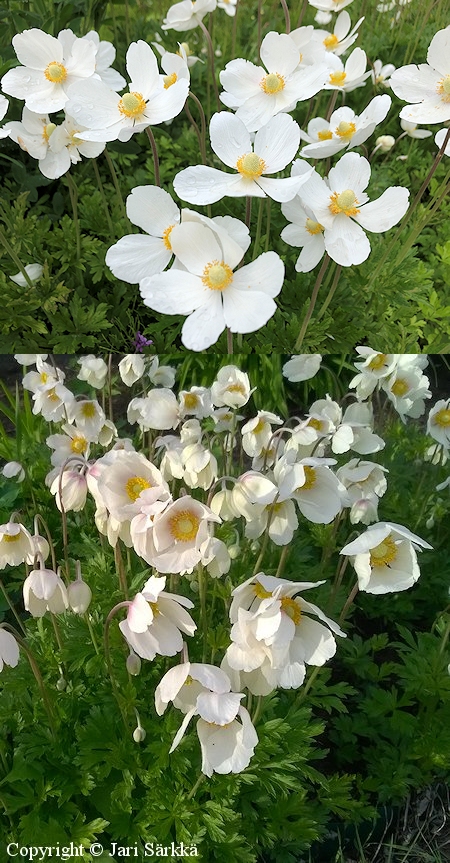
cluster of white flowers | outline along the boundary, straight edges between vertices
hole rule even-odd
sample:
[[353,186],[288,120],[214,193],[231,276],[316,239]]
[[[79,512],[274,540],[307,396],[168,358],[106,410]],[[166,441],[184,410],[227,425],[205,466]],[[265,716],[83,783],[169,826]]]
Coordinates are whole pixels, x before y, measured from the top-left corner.
[[[260,46],[260,66],[244,58],[233,59],[220,71],[221,101],[227,110],[213,114],[209,126],[211,149],[230,171],[224,171],[206,164],[190,166],[176,173],[172,183],[179,199],[202,207],[229,197],[270,198],[279,203],[289,223],[280,234],[286,244],[302,248],[296,264],[297,272],[310,272],[326,254],[343,268],[361,264],[372,250],[364,230],[381,234],[400,222],[410,205],[408,188],[388,187],[378,199],[369,202],[370,163],[365,156],[347,151],[325,176],[305,160],[331,157],[364,144],[388,115],[392,99],[385,93],[375,96],[358,116],[349,104],[336,109],[326,118],[312,117],[305,132],[290,114],[324,90],[343,97],[371,82],[376,87],[390,87],[397,96],[413,103],[400,112],[404,133],[422,139],[432,133],[418,129],[416,123],[441,123],[450,120],[449,27],[435,34],[428,51],[428,65],[396,67],[377,59],[369,70],[365,50],[353,47],[365,18],[353,25],[345,8],[352,0],[316,0],[317,23],[326,23],[337,14],[331,31],[303,25],[288,33],[267,32]],[[176,53],[167,52],[158,42],[152,43],[160,59],[161,73],[153,47],[141,40],[130,44],[125,58],[129,82],[111,68],[116,49],[93,31],[78,39],[71,30],[61,31],[56,38],[34,27],[15,36],[12,43],[21,66],[9,70],[0,81],[4,93],[25,100],[21,121],[8,121],[0,131],[0,137],[10,137],[39,162],[40,169],[48,178],[58,178],[83,156],[96,157],[110,140],[126,141],[152,125],[172,121],[183,109],[190,89],[190,69],[196,60],[184,42]],[[273,316],[284,279],[284,265],[279,255],[271,250],[239,268],[251,242],[247,225],[226,215],[211,219],[185,208],[181,212],[167,191],[155,186],[134,187],[127,201],[127,216],[147,234],[125,236],[108,250],[105,261],[115,276],[138,285],[144,304],[156,312],[187,316],[180,336],[188,349],[200,352],[215,343],[223,331],[243,334],[260,329]],[[182,32],[201,26],[206,33],[203,17],[220,7],[231,17],[236,13],[236,0],[183,0],[169,9],[161,29]],[[391,135],[379,135],[373,152],[389,152],[397,141]],[[437,132],[435,141],[440,148],[447,137],[446,127]],[[64,110],[64,119],[57,125],[49,115]],[[0,117],[4,117],[9,103],[0,96]],[[291,165],[291,176],[279,176]],[[305,143],[297,159],[301,139]]]
[[[387,469],[380,463],[359,458],[382,451],[386,443],[373,430],[372,394],[377,387],[401,417],[420,417],[431,394],[423,371],[428,358],[417,355],[388,355],[360,346],[356,377],[351,382],[355,400],[344,409],[328,395],[313,402],[304,416],[287,425],[276,413],[260,409],[248,418],[238,413],[250,400],[253,390],[248,375],[232,364],[221,367],[213,384],[173,392],[176,369],[159,365],[158,358],[131,354],[120,359],[119,374],[127,387],[138,382],[144,394],[129,401],[128,421],[140,426],[143,445],[148,431],[152,439],[152,459],[136,450],[130,438],[121,438],[95,397],[75,396],[65,384],[65,374],[43,355],[15,355],[21,364],[36,366],[24,375],[23,384],[32,394],[34,413],[60,426],[47,440],[53,467],[45,479],[65,520],[67,512],[84,510],[89,494],[95,503],[95,524],[113,548],[124,544],[153,570],[131,600],[127,598],[109,612],[127,611],[119,626],[130,651],[126,666],[133,675],[139,673],[140,661],[182,654],[182,663],[166,673],[155,691],[155,707],[160,716],[171,702],[186,715],[170,749],[177,748],[191,719],[196,716],[204,774],[238,772],[248,766],[258,739],[247,709],[240,704],[246,691],[260,697],[277,688],[298,689],[303,683],[308,665],[321,666],[333,657],[337,648],[335,636],[345,637],[345,632],[303,593],[327,583],[293,581],[258,570],[267,541],[278,547],[288,546],[302,521],[325,525],[348,512],[350,525],[363,524],[367,529],[340,550],[354,564],[359,590],[377,594],[409,589],[420,576],[416,551],[432,546],[400,524],[378,521],[378,505],[387,488]],[[76,580],[68,584],[68,573],[47,562],[50,545],[36,530],[32,533],[14,517],[0,528],[0,569],[25,563],[32,567],[23,584],[24,605],[33,617],[67,613],[85,614],[93,595],[82,578],[78,564]],[[229,573],[231,639],[219,668],[203,663],[189,663],[185,636],[193,637],[198,625],[190,613],[196,603],[182,593],[166,592],[167,579],[205,597],[205,580],[221,578]],[[78,379],[96,390],[104,387],[112,365],[91,354],[79,359]],[[450,442],[450,400],[437,402],[428,417],[428,429],[447,453]],[[241,544],[251,546],[265,535],[255,572],[236,585],[231,564],[240,554]],[[321,356],[294,355],[284,366],[283,373],[293,382],[313,377],[319,371]],[[0,661],[13,666],[18,663],[18,647],[11,633],[0,628]],[[240,449],[245,468],[233,466],[236,450]],[[357,454],[337,466],[338,458],[347,453]]]

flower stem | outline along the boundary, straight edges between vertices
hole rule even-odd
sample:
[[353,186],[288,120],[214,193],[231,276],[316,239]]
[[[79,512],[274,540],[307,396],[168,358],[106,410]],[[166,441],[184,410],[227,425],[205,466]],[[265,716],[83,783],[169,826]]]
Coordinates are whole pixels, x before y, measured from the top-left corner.
[[204,164],[207,164],[206,145],[206,119],[204,111],[201,102],[193,92],[189,92],[189,96],[193,99],[197,106],[200,114],[201,132],[202,141],[201,148],[202,157],[204,161]]
[[126,222],[131,232],[131,225],[128,219],[125,206],[116,171],[112,159],[106,147],[104,153],[111,175],[112,180],[116,193],[119,203],[121,209]]
[[148,138],[151,145],[153,157],[154,167],[154,171],[155,183],[159,188],[161,185],[159,160],[156,142],[150,126],[149,125],[145,130]]
[[262,222],[265,199],[260,197],[259,201],[259,205],[257,221],[256,234],[254,243],[253,248],[253,254],[252,261],[256,258],[258,253],[261,234],[262,226]]
[[192,799],[194,796],[200,785],[204,780],[205,778],[205,774],[201,773],[193,787],[189,793],[187,797],[188,800]]
[[78,212],[78,188],[69,172],[66,176],[72,208],[73,220],[76,236],[76,250],[77,262],[80,263],[81,253],[81,239]]
[[106,218],[111,237],[115,236],[115,232],[111,218],[108,203],[106,197],[104,188],[98,167],[96,158],[94,158],[90,161],[92,161],[94,171],[99,191],[101,196]]
[[128,600],[128,589],[125,572],[124,568],[123,561],[120,549],[120,540],[117,540],[116,546],[114,547],[114,551],[115,561],[117,573],[119,577],[119,581],[126,600]]
[[228,327],[226,331],[227,335],[227,351],[229,354],[233,354],[233,334],[229,328]]
[[216,78],[214,58],[214,50],[210,34],[208,30],[202,21],[200,21],[199,24],[202,30],[206,40],[208,50],[210,66],[211,70],[211,74],[215,95],[217,106],[218,111],[220,112],[222,107],[219,97],[218,87]]
[[317,316],[317,320],[320,320],[326,310],[332,299],[337,288],[339,281],[342,269],[342,265],[338,265],[334,277],[333,282],[326,298]]
[[47,524],[45,520],[40,513],[36,513],[34,517],[34,531],[36,535],[38,532],[38,526],[40,522],[45,531],[50,550],[52,561],[52,568],[55,573],[57,568],[55,551],[50,532]]
[[109,613],[105,621],[104,640],[104,645],[105,657],[108,671],[114,696],[117,702],[125,727],[128,733],[128,725],[126,715],[122,705],[119,691],[113,674],[109,641],[109,629],[111,621],[116,612],[123,608],[128,608],[131,603],[126,601],[117,604]]
[[186,114],[197,137],[198,141],[202,162],[205,166],[206,163],[206,154],[204,151],[204,144],[200,130],[190,111],[187,101],[186,102],[184,108]]
[[26,631],[24,626],[17,613],[9,597],[5,587],[1,579],[0,580],[0,589],[5,597],[6,601],[16,620],[21,629],[23,634],[26,635]]
[[290,34],[290,17],[289,10],[287,5],[286,0],[281,0],[281,3],[283,10],[285,18],[286,30],[286,34]]
[[20,260],[6,238],[2,229],[0,227],[0,241],[7,252],[18,268],[20,272],[23,276],[28,286],[32,289],[34,289],[34,285],[25,269]]
[[349,595],[343,608],[338,621],[339,625],[343,622],[346,616],[348,611],[354,600],[358,592],[359,588],[358,580],[356,582],[351,591]]
[[322,264],[315,283],[311,297],[310,303],[298,337],[294,349],[297,350],[301,347],[308,325],[313,313],[317,299],[318,293],[330,259],[329,255],[325,254]]

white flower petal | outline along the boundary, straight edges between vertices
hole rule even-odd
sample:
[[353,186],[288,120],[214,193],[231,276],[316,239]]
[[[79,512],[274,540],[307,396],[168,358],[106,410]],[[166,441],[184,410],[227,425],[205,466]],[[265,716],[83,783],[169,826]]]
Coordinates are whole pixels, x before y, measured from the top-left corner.
[[76,121],[88,129],[97,130],[102,130],[123,119],[118,109],[119,99],[118,95],[107,87],[102,81],[93,78],[88,81],[81,81],[70,86],[68,93],[69,98],[66,105],[66,110]]
[[260,54],[261,59],[269,72],[276,72],[283,76],[288,76],[297,68],[299,61],[299,52],[295,43],[290,36],[272,31],[267,34],[262,41],[261,45]]
[[427,62],[435,69],[445,76],[450,75],[450,27],[446,27],[435,34],[429,46],[427,54]]
[[172,225],[180,221],[179,209],[168,192],[156,186],[149,185],[135,187],[127,198],[126,207],[130,221],[154,237],[162,237],[165,230]]
[[242,291],[256,291],[264,293],[271,297],[277,296],[281,290],[284,278],[284,264],[278,255],[275,252],[272,251],[262,254],[250,264],[246,265],[234,273],[233,283],[232,288]]
[[328,181],[333,192],[335,191],[339,192],[350,189],[355,193],[357,200],[360,196],[360,193],[365,190],[370,180],[371,169],[368,160],[361,156],[355,153],[346,153],[339,161],[329,172]]
[[386,231],[391,228],[400,221],[408,209],[409,197],[409,190],[403,187],[390,187],[376,200],[365,204],[360,208],[360,212],[353,218],[365,229],[376,233]]
[[159,86],[159,72],[156,58],[150,46],[142,40],[131,43],[128,49],[126,57],[126,66],[128,74],[131,80],[130,90],[139,92],[145,100],[149,99],[151,95]]
[[105,260],[107,265],[116,277],[132,284],[140,282],[145,278],[161,273],[169,262],[172,256],[172,252],[166,248],[162,239],[154,237],[139,235],[128,235],[123,237],[114,245],[108,249]]
[[417,65],[411,64],[397,69],[392,75],[390,79],[391,88],[398,97],[406,101],[414,103],[431,96],[435,93],[441,76],[435,70],[430,68],[427,64],[421,64]]
[[264,70],[260,67],[255,65],[249,61],[239,58],[230,62],[226,65],[225,70],[221,71],[219,76],[222,86],[234,96],[239,99],[247,100],[258,92],[262,78],[264,77]]
[[180,79],[167,89],[164,89],[152,97],[146,108],[145,115],[153,126],[171,120],[179,114],[183,108],[187,98],[189,90],[189,82],[185,79]]
[[142,280],[140,284],[140,293],[145,305],[159,312],[166,314],[189,314],[195,309],[204,305],[206,288],[199,277],[183,271],[173,269],[171,270]]
[[257,181],[257,185],[265,192],[267,196],[278,202],[286,202],[292,200],[298,192],[305,180],[301,177],[294,177],[278,179],[265,177],[261,176]]
[[14,36],[12,40],[13,47],[20,62],[29,69],[44,70],[51,61],[62,63],[63,59],[63,49],[61,43],[54,37],[36,28],[32,28]]
[[368,258],[370,251],[370,243],[361,227],[343,213],[335,217],[332,227],[324,231],[324,240],[325,248],[332,259],[343,266],[349,266],[361,263]]
[[[284,169],[294,158],[298,150],[300,139],[300,130],[298,125],[289,114],[280,114],[270,120],[268,124],[258,131],[255,136],[254,150],[264,161],[266,165],[265,173],[272,174]],[[304,173],[304,182],[309,175]]]
[[223,300],[224,304],[224,317],[226,325],[230,328],[231,332],[240,333],[244,333],[253,332],[265,325],[275,312],[277,307],[272,298],[258,291],[252,291],[248,293],[242,290],[235,290],[229,289],[224,294]]
[[[241,177],[237,174],[228,174],[215,168],[199,165],[184,169],[176,175],[173,181],[174,190],[179,198],[190,203],[194,203],[201,206],[215,202],[228,195],[233,196],[235,188],[239,188],[241,184]],[[239,197],[245,195],[245,191],[237,193]]]
[[183,325],[181,334],[183,343],[188,349],[196,351],[202,351],[214,344],[217,340],[225,328],[225,323],[221,299],[220,292],[211,291],[209,298],[206,297],[204,303],[187,318]]
[[249,133],[243,123],[233,114],[226,112],[221,112],[213,115],[210,124],[210,133],[211,147],[224,164],[235,169],[239,157],[253,151]]
[[171,244],[174,253],[189,272],[201,277],[207,265],[212,262],[222,260],[222,250],[214,233],[207,226],[193,222],[184,222],[180,225],[175,227],[171,234]]

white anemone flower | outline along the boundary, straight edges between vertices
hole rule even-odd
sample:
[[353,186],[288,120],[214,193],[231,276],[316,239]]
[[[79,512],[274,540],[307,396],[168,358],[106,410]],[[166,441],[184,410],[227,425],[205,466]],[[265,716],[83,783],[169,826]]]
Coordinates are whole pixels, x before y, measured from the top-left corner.
[[327,64],[319,62],[304,68],[299,68],[299,49],[289,35],[270,32],[264,38],[261,45],[260,56],[265,68],[255,65],[249,61],[239,58],[229,62],[219,76],[224,91],[219,98],[227,107],[236,108],[236,115],[245,125],[250,132],[258,130],[279,112],[291,110],[296,106],[297,102],[309,99],[321,90],[328,76]]
[[301,176],[280,179],[266,178],[265,174],[273,174],[284,169],[292,160],[297,152],[300,140],[300,131],[297,123],[288,114],[281,114],[274,117],[256,133],[253,148],[250,134],[239,117],[227,112],[222,112],[212,115],[210,126],[211,148],[227,166],[235,169],[238,173],[230,174],[205,165],[199,165],[186,168],[175,176],[173,183],[176,194],[183,200],[201,205],[213,203],[225,196],[236,197],[252,196],[261,197],[268,196],[279,202],[291,199],[312,172],[312,168]]
[[[306,66],[310,66],[318,62],[326,62],[327,54],[326,48],[322,41],[318,40],[314,40],[315,29],[313,25],[308,25],[297,28],[289,33],[290,38],[295,42],[299,52],[299,67],[302,68]],[[331,15],[326,22],[322,23],[327,23],[331,19]]]
[[68,88],[80,80],[91,79],[95,72],[95,64],[96,46],[92,41],[75,37],[70,47],[65,45],[64,30],[56,38],[36,28],[32,28],[14,36],[12,43],[18,59],[23,66],[11,69],[2,78],[1,85],[4,92],[19,99],[24,99],[27,108],[36,113],[55,112],[64,107],[68,99]]
[[47,359],[48,355],[46,354],[15,354],[14,357],[18,363],[24,366],[32,365],[36,363],[38,359],[43,362]]
[[70,166],[70,157],[67,153],[58,158],[52,152],[50,148],[50,137],[57,128],[55,124],[51,122],[48,114],[35,113],[24,106],[22,113],[22,121],[10,121],[5,126],[11,139],[17,143],[23,151],[28,153],[31,157],[39,160],[39,169],[44,176],[55,179],[65,173]]
[[30,555],[34,555],[34,547],[30,533],[22,524],[13,522],[8,522],[0,526],[0,570],[4,569],[7,565],[16,566],[26,560]]
[[119,521],[129,520],[145,506],[151,505],[158,501],[168,502],[170,498],[169,489],[158,468],[139,453],[120,451],[113,463],[105,467],[100,474],[97,485],[98,494],[112,516]]
[[386,393],[404,423],[406,415],[417,419],[425,413],[425,399],[431,398],[432,394],[429,388],[429,378],[423,374],[421,366],[414,362],[415,355],[407,355],[400,356],[396,369],[391,376],[382,383],[381,387]]
[[300,511],[306,519],[314,523],[329,524],[342,509],[342,485],[329,466],[336,463],[334,459],[308,457],[294,463],[289,463],[292,456],[290,451],[283,459],[287,459],[282,479],[279,483],[280,495],[282,499],[289,497],[295,501]]
[[211,397],[211,392],[209,388],[192,386],[189,391],[183,390],[179,392],[180,413],[180,417],[193,416],[202,419],[210,416],[212,408]]
[[193,603],[186,597],[165,592],[166,577],[151,576],[129,606],[126,620],[120,622],[119,627],[127,642],[139,657],[146,659],[153,660],[156,654],[163,656],[174,656],[183,649],[183,633],[192,636],[197,628],[195,622],[186,610],[194,607]]
[[272,424],[281,425],[283,421],[280,417],[273,413],[265,411],[258,411],[256,416],[250,420],[241,427],[242,443],[243,449],[246,454],[252,457],[259,455],[264,447],[266,448],[272,435]]
[[[44,269],[42,265],[37,263],[32,264],[27,264],[24,268],[29,278],[32,282],[36,282],[41,278]],[[28,287],[28,283],[25,278],[22,272],[21,272],[9,277],[11,280],[21,287]]]
[[188,348],[195,351],[201,351],[213,345],[227,326],[231,332],[245,333],[253,332],[266,324],[277,308],[273,298],[280,293],[284,278],[284,264],[275,252],[264,253],[252,262],[233,272],[243,258],[243,249],[230,238],[226,242],[207,227],[193,222],[187,222],[174,228],[171,234],[172,249],[187,272],[174,269],[143,280],[140,284],[140,292],[145,305],[159,312],[167,314],[183,314],[188,316],[182,328],[182,342]]
[[360,372],[349,382],[349,388],[355,388],[358,400],[364,400],[368,398],[379,384],[383,380],[389,377],[394,372],[400,356],[396,354],[387,354],[378,352],[367,346],[357,346],[356,351],[363,359],[359,362],[353,363]]
[[[330,13],[330,12],[335,13],[340,11],[350,4],[354,0],[309,0],[309,5],[323,12]],[[322,19],[322,20],[318,23],[328,23]]]
[[364,17],[360,18],[352,29],[350,16],[347,11],[341,11],[336,20],[332,33],[315,29],[313,35],[313,41],[320,41],[328,52],[334,53],[338,56],[342,54],[355,42],[358,37],[358,29],[364,20]]
[[118,366],[120,376],[123,382],[126,386],[131,387],[136,382],[141,379],[145,371],[145,357],[140,354],[131,354],[123,357]]
[[13,635],[1,626],[0,627],[0,673],[3,669],[4,665],[7,665],[11,667],[16,667],[19,661],[20,654],[18,642],[16,640]]
[[106,418],[103,410],[97,400],[90,400],[86,399],[78,400],[73,399],[67,407],[67,417],[69,423],[75,423],[80,431],[92,442],[97,442],[100,433],[104,426]]
[[72,467],[65,470],[61,474],[59,470],[56,476],[51,483],[50,487],[50,491],[55,497],[56,505],[60,512],[64,509],[65,512],[72,511],[78,512],[84,508],[86,501],[88,488],[85,473],[81,470],[77,470]]
[[209,522],[221,523],[221,519],[209,508],[188,495],[184,496],[169,504],[161,514],[156,515],[153,521],[152,538],[155,554],[152,564],[159,572],[181,573],[191,572],[202,557],[201,547],[209,535]]
[[365,52],[360,48],[355,48],[346,60],[345,65],[337,55],[330,53],[327,59],[328,69],[328,77],[322,89],[338,89],[346,92],[350,92],[359,87],[363,86],[367,78],[370,77],[370,70],[366,72],[367,58]]
[[170,237],[172,229],[180,222],[180,211],[168,192],[156,186],[149,185],[135,187],[127,198],[126,207],[128,217],[131,222],[144,230],[145,234],[126,235],[108,249],[105,260],[107,265],[116,277],[130,283],[137,283],[146,277],[162,272],[172,259],[173,254]]
[[[0,120],[2,120],[7,112],[9,106],[9,102],[6,97],[0,94]],[[0,129],[0,139],[9,136],[9,130],[4,127]]]
[[[36,369],[30,371],[25,374],[22,380],[22,386],[33,393],[54,387],[56,383],[62,383],[65,378],[64,372],[50,364],[45,362],[47,355],[29,355],[35,357],[25,365],[29,365],[36,362]],[[16,355],[22,357],[28,355]]]
[[450,399],[436,401],[436,404],[430,409],[427,422],[427,432],[446,449],[450,449]]
[[89,453],[89,448],[90,440],[77,428],[69,424],[64,424],[61,429],[65,434],[60,434],[50,435],[46,440],[47,446],[54,450],[51,457],[51,462],[53,466],[63,465],[66,459],[75,455],[84,456],[87,460]]
[[428,549],[433,547],[401,525],[382,522],[371,526],[356,539],[345,546],[340,553],[352,557],[352,563],[357,574],[359,590],[375,594],[381,594],[408,589],[417,581],[420,575],[416,552],[421,547]]
[[121,96],[99,80],[93,80],[72,85],[67,110],[76,120],[84,125],[89,131],[84,133],[85,140],[106,142],[115,140],[128,141],[134,133],[142,131],[150,125],[154,125],[171,120],[181,112],[188,94],[189,84],[184,77],[171,83],[165,80],[165,76],[160,75],[156,58],[150,46],[142,40],[129,45],[126,57],[126,65],[130,80],[129,91]]
[[95,158],[101,154],[105,147],[105,142],[94,142],[84,139],[84,134],[86,127],[82,126],[66,113],[63,123],[55,128],[48,139],[49,150],[43,163],[38,164],[41,171],[49,179],[56,179],[69,170],[72,164],[80,163],[82,156],[89,158]]
[[305,158],[324,158],[335,154],[346,148],[350,149],[364,143],[373,133],[377,125],[385,119],[391,105],[390,95],[384,94],[374,97],[362,114],[358,116],[350,107],[344,106],[334,111],[330,118],[329,125],[329,134],[324,136],[315,143],[308,144],[302,148],[300,155]]
[[67,413],[74,399],[73,393],[60,383],[57,383],[44,388],[40,388],[33,394],[32,398],[34,402],[32,412],[36,415],[40,413],[47,421],[58,422],[67,418]]
[[162,388],[153,390],[144,398],[136,398],[131,400],[128,406],[127,413],[128,422],[131,424],[138,423],[143,432],[152,429],[160,430],[175,429],[178,425],[180,421],[178,403],[175,394],[169,389]]
[[392,63],[383,65],[382,60],[378,59],[374,61],[371,73],[372,80],[375,85],[380,85],[384,87],[390,87],[390,77],[396,68]]
[[[417,124],[403,119],[401,119],[400,122],[401,127],[408,136],[414,139],[424,139],[431,136],[432,134],[431,130],[420,129]],[[447,130],[443,133],[445,134]],[[443,142],[443,137],[441,142]]]
[[105,383],[108,371],[108,367],[104,360],[94,355],[87,355],[78,359],[76,363],[80,365],[80,370],[77,376],[79,380],[85,381],[95,388],[102,389]]
[[237,0],[218,0],[217,4],[217,8],[223,9],[229,17],[234,17],[236,13]]
[[362,263],[370,255],[370,243],[362,228],[377,233],[387,231],[400,221],[408,208],[409,190],[403,187],[397,186],[388,188],[377,200],[370,202],[365,190],[370,180],[370,165],[367,159],[355,153],[346,153],[330,171],[326,182],[316,171],[301,188],[299,195],[303,205],[313,211],[316,221],[324,230],[323,236],[325,249],[332,259],[343,266]]
[[161,26],[163,30],[168,30],[173,29],[178,32],[182,32],[196,28],[206,15],[215,10],[217,4],[217,0],[182,0],[182,2],[177,3],[170,7],[164,20]]
[[[435,138],[435,143],[440,150],[443,145],[445,140],[448,133],[448,128],[443,128],[436,133]],[[444,151],[445,155],[450,156],[450,139],[446,146]],[[419,137],[425,137],[424,135]]]
[[[116,70],[111,68],[116,56],[116,50],[113,44],[107,41],[100,41],[99,35],[95,30],[91,30],[84,36],[80,38],[84,41],[90,41],[96,46],[95,61],[95,76],[100,78],[108,87],[114,90],[120,90],[126,86],[125,79]],[[66,29],[59,34],[59,38],[63,41],[65,51],[70,50],[77,39],[70,29]]]
[[442,123],[450,119],[450,26],[437,32],[430,43],[427,54],[427,63],[418,65],[412,64],[397,69],[391,76],[390,82],[393,92],[402,100],[412,103],[405,106],[400,113],[400,118],[416,123]]
[[217,407],[227,406],[233,408],[243,407],[249,400],[251,395],[256,388],[251,388],[249,379],[247,373],[242,371],[235,366],[231,365],[227,365],[220,368],[216,378],[211,387],[212,402]]
[[55,614],[63,613],[69,606],[67,591],[64,583],[58,574],[52,570],[42,567],[32,571],[25,580],[23,587],[24,608],[34,617],[43,617],[47,610]]
[[310,379],[316,375],[320,367],[322,359],[322,355],[318,354],[308,354],[306,355],[293,355],[290,360],[283,365],[282,372],[283,376],[287,378],[291,382],[298,382]]
[[155,708],[158,715],[163,715],[169,703],[172,702],[176,708],[186,713],[194,707],[199,693],[208,691],[219,693],[226,693],[231,691],[230,681],[226,673],[219,668],[209,664],[185,662],[170,669],[162,678],[155,690]]

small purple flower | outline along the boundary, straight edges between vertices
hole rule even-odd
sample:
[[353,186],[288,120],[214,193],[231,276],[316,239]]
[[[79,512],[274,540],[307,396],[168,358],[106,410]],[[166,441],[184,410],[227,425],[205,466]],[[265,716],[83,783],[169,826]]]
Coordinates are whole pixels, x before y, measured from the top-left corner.
[[148,346],[153,344],[152,340],[146,339],[140,332],[136,332],[135,340],[133,344],[135,348],[136,352],[142,352],[144,347]]

